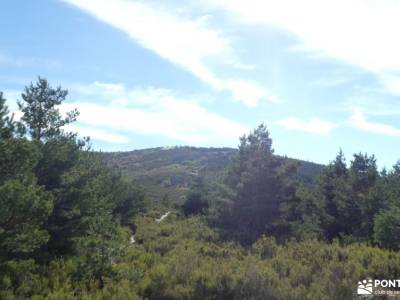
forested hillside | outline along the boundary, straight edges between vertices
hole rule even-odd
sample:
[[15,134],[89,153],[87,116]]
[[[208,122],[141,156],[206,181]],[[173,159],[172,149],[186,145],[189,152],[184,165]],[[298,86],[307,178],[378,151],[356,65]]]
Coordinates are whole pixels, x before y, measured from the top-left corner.
[[[310,299],[357,299],[357,282],[367,279],[399,279],[400,272],[400,162],[388,170],[378,170],[375,156],[357,152],[348,164],[341,150],[326,167],[274,155],[272,139],[266,125],[262,124],[239,140],[239,149],[208,149],[187,147],[167,149],[160,148],[121,153],[99,153],[91,150],[89,138],[82,139],[75,133],[65,131],[65,126],[79,118],[79,112],[74,110],[63,116],[59,110],[68,93],[60,87],[54,88],[43,77],[25,88],[18,103],[22,117],[18,121],[8,110],[4,97],[0,92],[0,299]],[[389,288],[382,287],[379,292],[398,291],[397,286]],[[388,299],[375,293],[368,299]]]
[[[224,173],[232,158],[237,153],[237,149],[231,148],[200,148],[184,146],[178,146],[176,147],[163,147],[125,152],[120,152],[100,153],[100,156],[109,166],[122,172],[123,176],[136,181],[144,188],[149,199],[156,202],[166,198],[169,201],[176,201],[181,204],[190,188],[196,181],[199,177],[209,184],[223,177]],[[314,185],[322,170],[323,166],[315,163],[299,160],[289,159],[298,164],[298,179],[302,182],[308,185]]]

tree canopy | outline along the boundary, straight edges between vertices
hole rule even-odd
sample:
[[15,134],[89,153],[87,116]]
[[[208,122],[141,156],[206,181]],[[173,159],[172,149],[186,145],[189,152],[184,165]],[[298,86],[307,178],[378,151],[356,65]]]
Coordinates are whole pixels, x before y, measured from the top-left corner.
[[56,88],[52,88],[46,79],[39,77],[36,83],[31,83],[29,86],[25,87],[24,93],[21,94],[22,100],[17,103],[23,115],[21,119],[26,126],[29,134],[33,140],[39,141],[60,135],[63,127],[68,124],[75,121],[78,115],[78,111],[76,109],[71,111],[66,114],[66,117],[62,117],[58,107],[62,104],[68,94],[68,90],[63,90],[60,86]]

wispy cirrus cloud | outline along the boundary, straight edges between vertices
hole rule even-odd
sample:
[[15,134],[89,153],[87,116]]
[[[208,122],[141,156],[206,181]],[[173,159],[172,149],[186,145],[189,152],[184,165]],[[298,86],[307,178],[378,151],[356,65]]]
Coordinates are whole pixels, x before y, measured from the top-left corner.
[[[118,29],[128,34],[135,42],[157,54],[161,57],[187,70],[217,91],[230,91],[235,99],[253,108],[262,99],[266,99],[272,102],[279,102],[278,97],[274,95],[263,86],[255,81],[241,78],[231,78],[226,74],[217,71],[216,63],[234,68],[245,69],[253,68],[244,64],[237,58],[230,38],[221,31],[208,25],[208,15],[185,17],[176,12],[176,6],[168,9],[161,5],[153,6],[148,2],[140,1],[116,0],[111,1],[105,0],[62,0],[88,13]],[[214,63],[210,63],[211,59]]]
[[76,129],[83,135],[89,135],[96,139],[117,143],[126,143],[130,133],[171,138],[179,142],[194,145],[215,145],[234,144],[239,136],[248,131],[247,127],[238,122],[229,119],[206,109],[190,98],[183,98],[176,95],[170,90],[151,87],[130,89],[120,84],[114,84],[97,82],[87,85],[79,85],[71,89],[73,102],[65,103],[62,111],[67,111],[77,107],[80,113]]
[[237,0],[208,0],[208,2],[235,14],[242,22],[254,24],[269,25],[285,30],[293,34],[298,38],[297,49],[313,52],[322,56],[333,57],[373,71],[400,69],[400,62],[396,59],[400,50],[400,42],[393,38],[397,33],[400,22],[398,16],[400,12],[400,4],[395,1],[369,1],[357,0],[349,2],[344,0],[332,1],[307,0],[299,2],[295,2],[288,0],[279,1],[267,0],[250,0],[245,2]]
[[388,124],[380,123],[376,122],[368,121],[364,113],[359,109],[354,109],[352,114],[350,118],[350,124],[356,128],[357,128],[364,131],[382,135],[393,136],[400,136],[400,129]]
[[277,121],[276,124],[286,129],[291,130],[300,131],[320,135],[329,135],[337,126],[337,125],[328,121],[323,120],[315,118],[308,120],[303,120],[299,118],[295,117],[288,117]]
[[[397,56],[400,51],[400,40],[396,38],[400,24],[400,2],[390,0],[376,0],[368,1],[360,0],[348,1],[344,0],[332,1],[309,0],[301,1],[284,0],[280,1],[266,0],[251,0],[247,1],[233,0],[207,0],[206,3],[214,8],[218,8],[233,16],[233,20],[246,24],[273,27],[278,30],[286,32],[293,36],[295,40],[291,50],[307,53],[316,58],[327,58],[358,67],[366,71],[371,72],[382,78],[383,86],[387,92],[399,94],[398,83],[394,89],[393,79],[389,75],[400,71],[400,61]],[[397,77],[395,81],[400,81]]]
[[364,116],[384,118],[398,116],[400,116],[400,105],[398,97],[389,96],[382,94],[381,90],[374,85],[370,86],[365,86],[363,87],[359,86],[353,95],[350,96],[345,100],[334,107],[332,107],[332,110],[343,113],[348,114],[354,114],[354,112],[360,112]]

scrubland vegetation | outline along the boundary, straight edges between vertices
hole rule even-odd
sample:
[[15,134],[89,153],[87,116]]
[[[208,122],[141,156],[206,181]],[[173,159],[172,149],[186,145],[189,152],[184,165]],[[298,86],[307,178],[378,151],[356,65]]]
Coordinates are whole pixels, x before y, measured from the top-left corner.
[[[0,299],[351,299],[356,298],[357,281],[367,278],[396,279],[400,277],[400,163],[389,170],[378,170],[375,157],[359,152],[347,165],[342,151],[311,180],[299,171],[300,163],[288,158],[276,156],[273,151],[272,141],[266,126],[262,125],[240,139],[238,150],[230,153],[230,158],[214,176],[206,176],[201,172],[192,172],[189,186],[158,200],[159,192],[149,196],[133,178],[110,162],[110,155],[100,155],[90,149],[90,139],[81,139],[75,134],[64,131],[64,126],[75,121],[80,115],[76,110],[62,116],[58,109],[68,94],[61,88],[52,88],[45,79],[40,78],[23,91],[19,105],[22,116],[17,122],[8,111],[5,100],[0,93]],[[186,200],[179,202],[173,197],[184,192]],[[164,220],[157,222],[157,218],[168,211],[172,212]],[[154,189],[160,189],[161,181],[153,181]]]

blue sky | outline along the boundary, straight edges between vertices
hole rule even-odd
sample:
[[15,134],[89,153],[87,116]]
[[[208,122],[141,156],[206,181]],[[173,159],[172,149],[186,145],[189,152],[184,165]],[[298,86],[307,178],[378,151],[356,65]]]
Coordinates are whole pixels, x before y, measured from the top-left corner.
[[377,155],[379,166],[391,167],[400,157],[400,101],[400,41],[397,37],[400,26],[400,3],[396,1],[361,0],[343,1],[202,0],[175,1],[137,0],[2,0],[0,12],[0,89],[5,95],[12,110],[24,86],[35,80],[38,75],[45,77],[54,85],[61,85],[70,92],[62,111],[78,108],[81,114],[77,123],[69,129],[91,136],[94,148],[105,150],[129,150],[148,147],[182,145],[236,147],[240,136],[263,122],[268,126],[278,154],[324,163],[333,159],[340,147],[350,159],[354,152],[366,152]]

